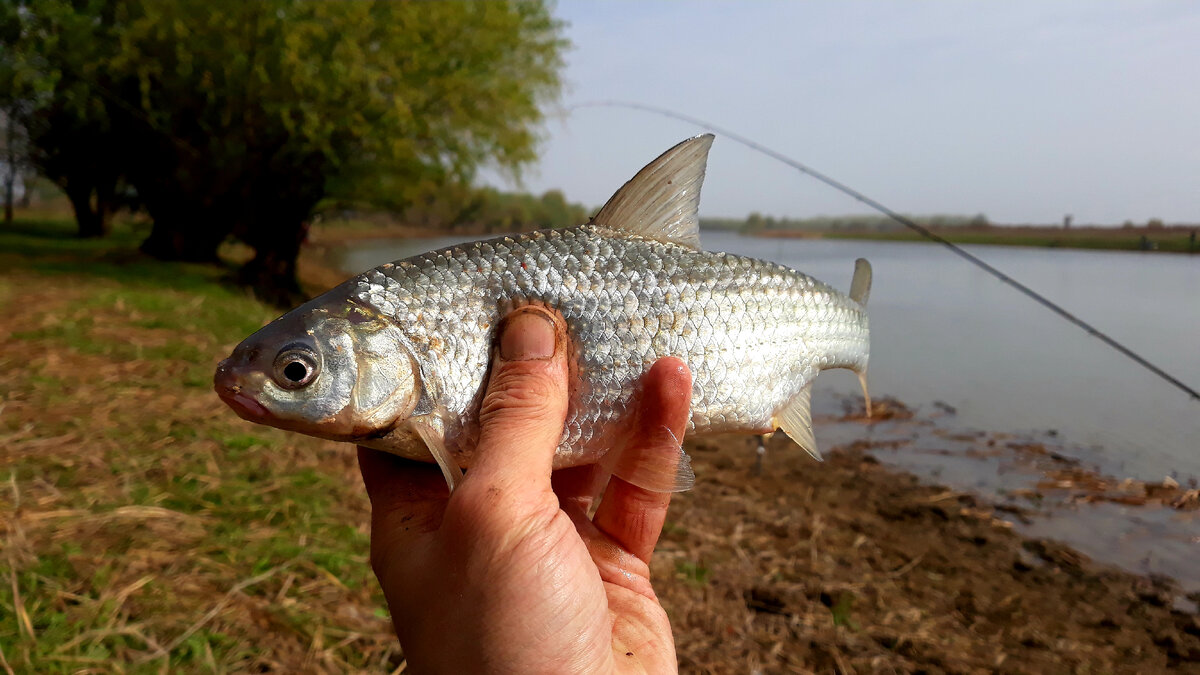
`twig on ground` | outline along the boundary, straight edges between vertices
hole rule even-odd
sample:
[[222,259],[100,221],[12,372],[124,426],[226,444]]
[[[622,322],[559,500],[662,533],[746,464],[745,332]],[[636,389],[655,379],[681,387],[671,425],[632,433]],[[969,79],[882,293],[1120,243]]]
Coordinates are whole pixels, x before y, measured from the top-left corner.
[[2,665],[7,675],[15,675],[14,671],[8,662],[5,655],[2,647],[0,647],[0,665]]

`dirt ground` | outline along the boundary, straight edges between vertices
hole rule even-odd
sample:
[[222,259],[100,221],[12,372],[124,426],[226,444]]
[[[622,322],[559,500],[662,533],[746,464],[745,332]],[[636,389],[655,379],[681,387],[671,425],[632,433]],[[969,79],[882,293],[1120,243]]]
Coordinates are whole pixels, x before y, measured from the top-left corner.
[[754,446],[743,438],[691,444],[698,482],[695,490],[677,497],[656,560],[657,585],[673,622],[683,672],[985,673],[1109,673],[1200,672],[1200,620],[1170,580],[1140,577],[1100,565],[1055,542],[1022,538],[1013,532],[1003,513],[969,495],[919,483],[915,477],[885,468],[859,449],[841,449],[819,464],[779,437],[770,446],[762,475],[754,476]]

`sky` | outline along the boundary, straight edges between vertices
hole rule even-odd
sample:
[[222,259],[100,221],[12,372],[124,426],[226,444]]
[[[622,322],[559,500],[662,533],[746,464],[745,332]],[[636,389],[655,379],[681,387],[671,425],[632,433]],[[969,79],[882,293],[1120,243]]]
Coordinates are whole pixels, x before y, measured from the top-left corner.
[[[641,111],[575,106],[586,101],[622,100],[666,108],[727,128],[808,165],[903,213],[985,214],[996,223],[1060,223],[1066,213],[1077,223],[1114,224],[1157,217],[1169,222],[1200,222],[1200,2],[996,1],[981,2],[560,2],[556,7],[570,41],[562,100],[548,112],[540,160],[525,171],[522,188],[538,193],[558,187],[572,200],[596,207],[646,163],[677,142],[704,129]],[[869,212],[868,208],[782,164],[719,136],[712,151],[701,206],[702,217],[743,217],[753,211],[780,218]],[[488,173],[485,181],[512,188],[512,183]]]

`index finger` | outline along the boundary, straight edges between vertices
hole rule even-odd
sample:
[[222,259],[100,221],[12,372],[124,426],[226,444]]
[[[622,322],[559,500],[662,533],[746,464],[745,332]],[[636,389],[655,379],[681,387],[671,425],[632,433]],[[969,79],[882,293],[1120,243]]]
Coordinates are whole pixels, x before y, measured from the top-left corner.
[[[678,463],[682,460],[680,446],[689,421],[692,380],[687,366],[679,358],[667,357],[657,361],[643,381],[643,396],[636,429],[625,452],[633,454],[632,461],[659,464],[665,472],[673,474]],[[614,476],[605,492],[592,523],[625,550],[648,563],[664,525],[671,496],[669,492],[652,492]]]

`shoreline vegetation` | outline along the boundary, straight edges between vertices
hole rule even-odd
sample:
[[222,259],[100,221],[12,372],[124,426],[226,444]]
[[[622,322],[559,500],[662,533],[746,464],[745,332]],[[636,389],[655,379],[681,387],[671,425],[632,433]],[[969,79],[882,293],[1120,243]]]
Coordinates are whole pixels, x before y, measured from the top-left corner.
[[[237,263],[251,252],[225,246],[226,267],[158,262],[136,251],[145,227],[120,221],[106,239],[78,239],[69,220],[23,220],[0,233],[0,452],[0,536],[5,583],[0,586],[0,659],[16,673],[81,671],[401,672],[405,665],[367,559],[369,508],[350,447],[241,422],[211,392],[212,369],[237,341],[279,313],[233,284]],[[1139,576],[1096,563],[1067,546],[1014,533],[1011,512],[978,497],[935,485],[878,463],[864,439],[828,449],[826,462],[816,463],[777,434],[759,475],[751,439],[739,437],[688,442],[698,479],[696,490],[675,497],[653,565],[653,581],[672,621],[683,672],[1154,672],[1200,668],[1200,603],[1167,578]],[[323,266],[320,245],[332,242],[318,229],[299,261],[302,284],[312,294],[341,281],[344,275]]]
[[[1182,253],[1200,253],[1200,225],[1081,226],[1066,228],[1059,226],[982,224],[964,219],[960,224],[937,224],[952,219],[948,216],[917,220],[931,231],[955,244],[1016,246],[1041,248]],[[701,219],[701,231],[728,231],[750,236],[787,239],[856,239],[860,240],[934,243],[920,234],[890,221],[882,223],[874,217],[849,217],[845,218],[819,218],[808,221],[783,221],[783,226],[746,227],[746,222],[730,219]],[[352,215],[345,218],[325,218],[313,225],[309,232],[309,243],[326,246],[361,240],[417,237],[472,236],[486,237],[529,228],[504,228],[502,224],[487,226],[468,224],[448,227],[405,224],[384,216],[368,217]],[[577,221],[586,222],[586,215]]]
[[[954,244],[1023,246],[1030,247],[1140,251],[1183,252],[1192,253],[1200,252],[1200,224],[1167,224],[1155,217],[1140,225],[1128,220],[1120,226],[1073,225],[1069,216],[1058,226],[1035,224],[998,224],[990,222],[984,214],[972,216],[944,215],[911,215],[910,219]],[[916,242],[931,241],[922,235],[883,215],[820,216],[801,219],[776,219],[752,213],[746,220],[713,218],[702,220],[702,227],[740,232],[745,235],[776,238],[821,238]]]
[[[981,228],[934,228],[930,230],[954,244],[1018,246],[1024,247],[1183,253],[1200,253],[1200,234],[1193,235],[1200,227],[1177,227],[1157,229],[1141,228],[1108,228],[1096,227],[1064,229],[1051,227],[1027,226],[989,226]],[[812,236],[819,238],[935,243],[918,233],[910,230],[879,232],[827,231],[812,234],[801,231],[775,231],[759,231],[752,236],[786,238],[802,238]]]

